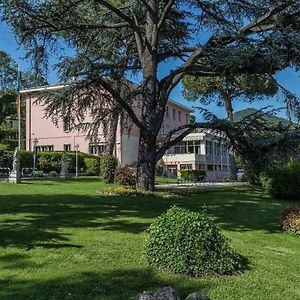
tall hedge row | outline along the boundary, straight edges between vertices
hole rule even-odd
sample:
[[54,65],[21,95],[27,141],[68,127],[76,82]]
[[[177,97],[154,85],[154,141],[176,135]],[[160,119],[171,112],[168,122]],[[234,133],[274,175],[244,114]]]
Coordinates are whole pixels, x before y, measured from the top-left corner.
[[[61,164],[61,157],[64,152],[57,151],[49,152],[37,152],[36,159],[36,166],[39,171],[43,171],[44,173],[48,173],[52,171],[60,172]],[[78,169],[80,173],[86,173],[89,175],[100,175],[100,163],[101,157],[80,152],[78,155]],[[20,151],[20,162],[21,168],[33,168],[33,151]],[[12,167],[13,152],[5,152],[0,155],[0,167]],[[71,174],[76,172],[76,152],[67,152],[66,154],[68,158],[68,170]]]

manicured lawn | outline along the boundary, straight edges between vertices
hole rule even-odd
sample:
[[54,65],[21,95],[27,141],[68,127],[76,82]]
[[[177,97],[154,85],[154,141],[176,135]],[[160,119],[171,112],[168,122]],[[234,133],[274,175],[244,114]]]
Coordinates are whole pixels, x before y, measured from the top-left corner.
[[176,184],[181,181],[177,181],[179,180],[175,178],[170,178],[162,176],[156,176],[155,179],[155,183],[159,185],[162,184]]
[[[279,224],[281,209],[287,202],[274,201],[252,187],[241,187],[203,190],[195,192],[191,191],[186,197],[178,198],[137,197],[131,198],[98,195],[95,191],[103,185],[95,179],[80,179],[67,182],[46,181],[26,182],[18,187],[0,182],[0,299],[14,300],[19,299],[116,299],[130,299],[143,290],[155,290],[166,285],[171,285],[178,289],[183,296],[195,291],[200,291],[207,294],[213,299],[248,299],[300,299],[300,239],[281,232]],[[147,267],[143,259],[144,231],[152,220],[174,204],[194,210],[201,210],[205,203],[208,212],[215,220],[238,251],[249,258],[251,262],[249,270],[236,276],[201,278],[192,279]]]

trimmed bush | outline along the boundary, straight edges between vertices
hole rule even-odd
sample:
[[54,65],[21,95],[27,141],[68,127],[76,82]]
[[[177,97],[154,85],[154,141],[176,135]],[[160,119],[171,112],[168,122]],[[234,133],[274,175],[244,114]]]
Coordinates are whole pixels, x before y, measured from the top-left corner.
[[300,237],[300,207],[286,207],[283,212],[282,215],[282,220],[281,225],[282,223],[282,228],[286,231],[290,233],[299,235]]
[[163,166],[157,164],[155,167],[155,176],[162,176],[163,174]]
[[180,171],[181,177],[183,180],[188,181],[198,181],[202,178],[206,176],[206,171],[204,170],[193,170],[185,169]]
[[100,173],[102,178],[106,183],[111,184],[109,183],[114,183],[116,171],[116,169],[118,165],[118,159],[113,156],[108,156],[110,155],[106,156],[103,156],[100,163]]
[[99,159],[95,158],[84,158],[84,162],[86,166],[86,174],[90,176],[100,175],[100,163]]
[[122,185],[135,185],[136,177],[131,169],[127,166],[123,167],[121,167],[117,168],[116,173],[115,179],[116,183],[118,183]]
[[244,268],[246,261],[237,253],[231,248],[227,239],[222,234],[217,226],[211,222],[205,213],[191,212],[183,208],[173,207],[154,221],[150,226],[148,230],[149,235],[145,247],[145,254],[147,262],[160,268],[170,270],[176,273],[185,274],[192,276],[196,276],[216,274],[233,274]]
[[266,175],[261,176],[260,179],[262,185],[265,191],[275,198],[279,199],[294,200],[300,200],[300,165],[299,161],[295,160],[291,160],[284,166],[279,166],[275,167],[273,171]]
[[[46,174],[48,174],[52,171],[59,173],[61,168],[61,158],[64,151],[48,151],[46,152],[37,152],[36,157],[36,163],[37,169],[42,171]],[[78,155],[78,170],[83,173],[85,173],[87,169],[84,159],[89,158],[97,161],[99,166],[101,158],[97,156],[79,152]],[[33,151],[20,151],[21,169],[33,168]],[[1,156],[1,148],[0,150],[0,166],[7,166],[11,167],[12,163],[13,151],[5,151]],[[66,153],[68,160],[68,170],[71,174],[76,172],[76,154],[73,150],[73,152],[68,152]],[[96,174],[99,175],[100,171]]]

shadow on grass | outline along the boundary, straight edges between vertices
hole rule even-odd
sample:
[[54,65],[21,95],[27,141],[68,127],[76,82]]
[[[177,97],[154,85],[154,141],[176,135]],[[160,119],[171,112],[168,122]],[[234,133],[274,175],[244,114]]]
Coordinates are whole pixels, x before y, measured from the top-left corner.
[[[4,270],[17,270],[24,269],[28,267],[33,267],[37,266],[33,263],[28,261],[29,255],[14,253],[10,253],[12,254],[1,255],[0,257],[1,269]],[[0,282],[0,287],[1,285],[1,280]]]
[[16,246],[29,248],[40,247],[51,248],[80,247],[84,246],[71,244],[69,236],[61,231],[62,228],[93,228],[137,234],[145,230],[153,219],[173,205],[178,205],[193,210],[203,210],[204,205],[209,215],[213,217],[221,228],[232,231],[238,231],[261,230],[267,233],[274,233],[280,231],[279,221],[282,204],[268,198],[257,189],[236,187],[223,189],[190,191],[185,197],[172,199],[147,196],[130,198],[126,197],[109,196],[97,195],[95,190],[95,196],[70,194],[46,195],[0,195],[0,247]]
[[80,273],[69,277],[59,278],[47,281],[34,281],[18,280],[14,278],[8,278],[0,280],[0,297],[2,300],[37,299],[44,300],[53,299],[70,299],[87,300],[91,299],[112,300],[124,300],[135,299],[136,296],[146,290],[150,290],[154,291],[164,286],[176,286],[181,295],[185,297],[192,292],[201,292],[205,291],[207,293],[210,287],[207,283],[203,284],[198,280],[192,280],[183,284],[179,277],[174,277],[167,282],[157,276],[157,273],[153,272],[150,268],[138,268],[140,269],[116,270],[107,272],[91,273]]

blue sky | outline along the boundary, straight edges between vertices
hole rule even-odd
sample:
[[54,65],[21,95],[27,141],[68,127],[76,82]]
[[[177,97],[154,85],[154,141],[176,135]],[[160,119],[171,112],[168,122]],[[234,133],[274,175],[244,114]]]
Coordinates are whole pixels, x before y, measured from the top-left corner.
[[[19,46],[13,34],[7,25],[0,22],[0,49],[9,53],[12,57],[20,66],[24,70],[30,68],[30,63],[24,59],[25,51],[23,47]],[[290,69],[277,73],[276,77],[281,85],[300,97],[300,74]],[[258,108],[262,108],[270,105],[279,108],[284,106],[282,102],[277,100],[277,96],[266,100],[257,102],[250,104],[237,101],[234,104],[234,109],[235,111],[250,107]],[[197,103],[187,102],[182,95],[182,86],[178,85],[172,93],[171,98],[190,107],[197,106]],[[208,109],[219,117],[224,117],[226,116],[224,108],[218,107],[212,104],[206,107]],[[171,68],[176,68],[176,62],[171,62],[160,67],[160,75],[163,76]],[[57,77],[54,71],[50,71],[48,77],[49,83],[57,83]],[[196,110],[196,115],[198,120],[202,119],[201,115]],[[285,113],[284,110],[277,114],[285,118]],[[49,62],[53,64],[55,63],[55,57]]]

